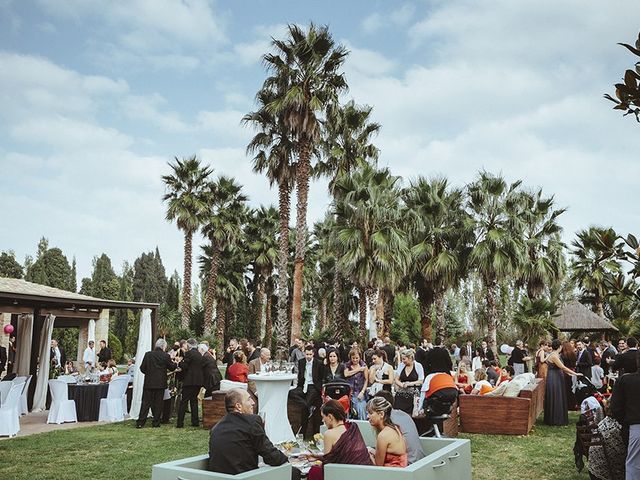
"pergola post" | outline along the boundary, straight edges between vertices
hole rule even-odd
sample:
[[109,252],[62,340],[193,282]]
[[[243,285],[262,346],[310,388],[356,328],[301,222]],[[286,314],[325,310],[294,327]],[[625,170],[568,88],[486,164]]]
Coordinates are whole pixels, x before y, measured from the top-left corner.
[[96,352],[98,352],[99,347],[99,343],[101,340],[105,340],[108,346],[109,320],[110,309],[101,309],[100,312],[99,318],[96,322],[95,329]]
[[88,324],[89,320],[84,320],[81,324],[79,328],[78,342],[77,363],[79,367],[83,365],[83,359],[84,351],[88,345]]
[[0,316],[0,345],[8,349],[9,341],[9,335],[4,335],[4,327],[11,323],[12,313],[2,313]]

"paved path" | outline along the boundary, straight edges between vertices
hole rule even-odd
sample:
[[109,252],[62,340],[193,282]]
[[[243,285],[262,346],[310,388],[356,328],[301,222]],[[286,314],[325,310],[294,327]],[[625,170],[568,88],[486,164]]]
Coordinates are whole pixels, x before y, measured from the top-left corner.
[[[17,436],[22,437],[40,433],[61,430],[105,424],[105,422],[81,422],[57,424],[46,424],[49,411],[43,411],[45,412],[29,413],[28,415],[20,417],[20,430]],[[0,437],[0,441],[8,439],[8,437]]]

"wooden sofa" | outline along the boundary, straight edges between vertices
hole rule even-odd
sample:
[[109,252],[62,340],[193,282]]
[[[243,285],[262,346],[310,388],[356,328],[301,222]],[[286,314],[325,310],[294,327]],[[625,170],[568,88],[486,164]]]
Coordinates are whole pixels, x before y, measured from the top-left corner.
[[518,397],[463,395],[459,397],[459,407],[460,431],[468,433],[501,434],[508,435],[528,435],[543,408],[544,398],[544,383],[542,379],[535,379],[534,381],[522,389]]

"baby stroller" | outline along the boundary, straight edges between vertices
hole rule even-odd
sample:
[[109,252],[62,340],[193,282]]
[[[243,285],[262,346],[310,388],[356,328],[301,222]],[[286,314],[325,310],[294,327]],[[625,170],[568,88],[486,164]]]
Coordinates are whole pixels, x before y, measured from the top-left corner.
[[421,435],[423,437],[432,437],[441,438],[444,430],[444,422],[449,418],[450,418],[453,407],[457,400],[457,391],[455,391],[447,398],[430,397],[424,400],[423,404],[424,412],[431,427],[426,432]]
[[324,384],[321,392],[323,404],[330,399],[337,400],[343,407],[348,417],[351,411],[351,385],[345,382],[337,381],[335,382],[331,382]]

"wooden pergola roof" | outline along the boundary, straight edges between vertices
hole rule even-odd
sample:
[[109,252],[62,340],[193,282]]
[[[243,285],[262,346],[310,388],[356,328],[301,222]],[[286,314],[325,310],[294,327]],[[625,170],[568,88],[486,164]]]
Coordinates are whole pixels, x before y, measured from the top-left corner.
[[559,310],[558,314],[552,319],[559,331],[584,331],[588,332],[605,331],[619,331],[608,319],[601,317],[592,311],[587,307],[576,300],[572,300]]

